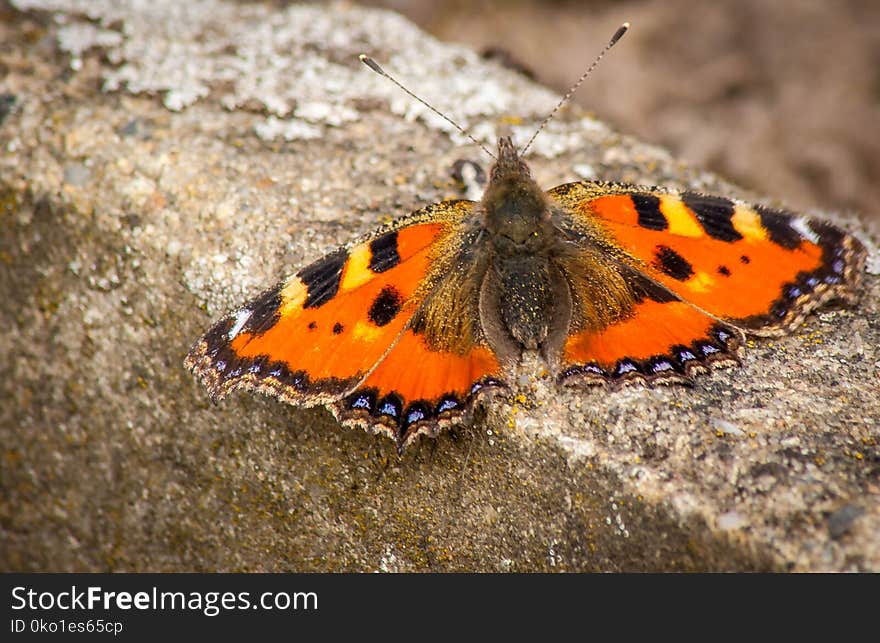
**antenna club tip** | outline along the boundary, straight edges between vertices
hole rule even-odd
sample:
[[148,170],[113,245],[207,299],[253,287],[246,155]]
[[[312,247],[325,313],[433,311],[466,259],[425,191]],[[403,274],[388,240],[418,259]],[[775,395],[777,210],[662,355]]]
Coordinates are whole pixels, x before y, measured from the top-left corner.
[[361,53],[358,57],[359,60],[373,71],[378,74],[385,76],[386,75],[383,69],[371,58],[365,54]]
[[609,43],[608,47],[610,47],[617,43],[618,40],[626,33],[630,26],[630,22],[624,22],[617,30],[611,39]]

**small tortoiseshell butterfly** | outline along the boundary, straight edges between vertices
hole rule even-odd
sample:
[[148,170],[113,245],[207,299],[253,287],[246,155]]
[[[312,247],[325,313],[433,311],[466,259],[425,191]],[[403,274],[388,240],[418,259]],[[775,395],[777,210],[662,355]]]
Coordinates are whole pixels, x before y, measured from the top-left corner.
[[575,182],[542,191],[509,138],[501,138],[482,201],[455,200],[432,204],[322,258],[225,316],[195,344],[185,360],[217,401],[239,387],[272,395],[297,406],[327,405],[341,423],[389,436],[401,451],[419,435],[436,436],[443,427],[467,421],[476,401],[490,391],[509,389],[506,375],[526,350],[540,352],[559,386],[631,382],[690,382],[693,375],[715,365],[737,363],[745,334],[768,336],[791,331],[811,310],[832,299],[853,302],[867,253],[858,240],[826,222],[717,196],[605,182]]

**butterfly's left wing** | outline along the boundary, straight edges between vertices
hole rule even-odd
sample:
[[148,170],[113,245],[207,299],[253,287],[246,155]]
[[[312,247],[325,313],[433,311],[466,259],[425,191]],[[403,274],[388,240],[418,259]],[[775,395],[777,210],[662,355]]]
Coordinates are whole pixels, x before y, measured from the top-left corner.
[[288,403],[305,406],[326,404],[342,423],[389,435],[401,448],[420,433],[435,434],[441,427],[464,418],[480,392],[501,385],[499,364],[481,336],[475,292],[467,287],[471,271],[480,269],[467,249],[472,241],[467,225],[475,205],[467,200],[436,203],[354,243],[327,255],[225,316],[194,345],[184,363],[202,380],[214,399],[220,399],[239,387],[278,397]]

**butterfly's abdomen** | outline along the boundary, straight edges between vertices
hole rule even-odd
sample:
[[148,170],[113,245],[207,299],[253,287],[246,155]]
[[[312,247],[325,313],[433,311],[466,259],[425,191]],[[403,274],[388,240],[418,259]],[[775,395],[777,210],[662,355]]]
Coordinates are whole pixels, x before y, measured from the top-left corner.
[[553,269],[548,259],[538,255],[523,254],[499,260],[496,268],[500,290],[499,304],[501,320],[511,336],[527,349],[537,349],[547,337],[555,311],[554,287],[557,282],[553,278]]

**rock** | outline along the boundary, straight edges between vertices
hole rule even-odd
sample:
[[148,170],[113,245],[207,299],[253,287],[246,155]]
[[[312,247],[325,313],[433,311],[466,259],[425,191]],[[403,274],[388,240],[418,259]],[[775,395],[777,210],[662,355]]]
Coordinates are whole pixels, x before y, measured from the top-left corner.
[[[357,54],[366,51],[435,105],[490,142],[502,117],[524,119],[512,132],[523,141],[556,101],[550,92],[459,47],[439,43],[394,14],[339,5],[285,8],[211,0],[140,3],[62,0],[15,0],[1,28],[3,69],[0,175],[0,332],[2,479],[0,568],[6,571],[681,570],[880,570],[880,403],[877,365],[866,349],[880,344],[880,279],[867,275],[861,306],[814,316],[792,337],[752,342],[742,367],[702,377],[695,388],[557,391],[540,378],[526,378],[525,402],[498,400],[474,424],[419,443],[399,460],[390,441],[340,428],[325,409],[304,410],[241,393],[214,406],[181,364],[188,347],[220,314],[326,251],[430,200],[456,195],[449,169],[461,158],[487,160],[440,121],[359,64]],[[625,138],[573,109],[539,136],[529,163],[547,188],[583,174],[747,196],[711,175],[684,167],[663,151]],[[869,241],[863,222],[832,217]],[[850,505],[860,507],[858,518],[832,513]],[[855,333],[866,350],[852,350]]]
[[831,513],[828,518],[828,528],[829,534],[833,539],[837,540],[850,531],[855,521],[864,513],[862,508],[856,505],[846,505]]

